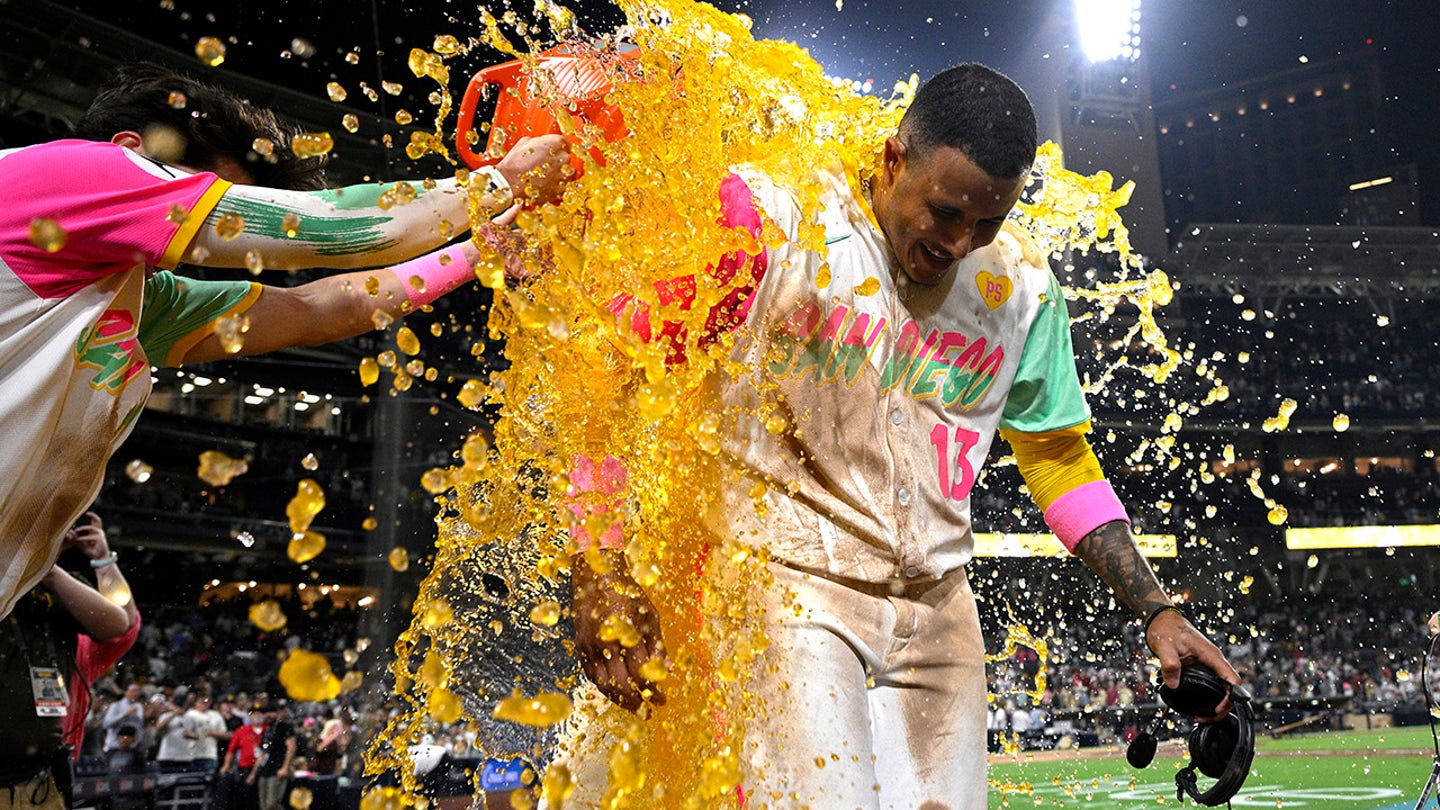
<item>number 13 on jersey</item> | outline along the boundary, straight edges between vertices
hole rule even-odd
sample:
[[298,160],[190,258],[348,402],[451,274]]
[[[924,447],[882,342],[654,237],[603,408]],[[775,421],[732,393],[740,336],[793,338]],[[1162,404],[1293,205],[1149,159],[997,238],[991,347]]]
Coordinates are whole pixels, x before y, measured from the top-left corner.
[[936,451],[939,488],[944,495],[955,501],[962,501],[967,498],[975,482],[975,471],[967,457],[967,452],[979,442],[979,433],[959,427],[954,428],[954,449],[952,450],[950,439],[950,431],[947,425],[941,423],[935,425],[930,434],[931,442]]

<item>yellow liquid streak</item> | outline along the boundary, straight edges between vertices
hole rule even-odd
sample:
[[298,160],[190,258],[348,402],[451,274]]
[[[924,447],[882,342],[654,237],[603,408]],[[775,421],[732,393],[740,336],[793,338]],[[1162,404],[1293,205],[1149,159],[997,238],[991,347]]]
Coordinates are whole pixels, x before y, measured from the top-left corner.
[[[488,324],[490,338],[504,337],[510,365],[483,394],[502,410],[487,453],[449,471],[456,490],[443,497],[461,516],[441,521],[434,564],[416,602],[415,621],[396,643],[396,690],[408,706],[373,744],[367,772],[398,766],[405,748],[452,714],[455,694],[417,671],[433,653],[452,661],[451,672],[485,652],[498,628],[424,621],[434,605],[478,588],[469,572],[480,544],[509,547],[507,574],[521,603],[499,632],[543,632],[528,614],[567,573],[569,513],[561,502],[575,455],[621,457],[630,476],[623,524],[629,558],[662,618],[668,657],[667,704],[639,723],[614,710],[600,728],[621,742],[600,754],[610,765],[605,807],[700,808],[734,806],[745,722],[757,713],[746,684],[767,643],[753,608],[753,595],[768,584],[764,558],[700,528],[723,471],[715,440],[734,418],[718,411],[706,386],[727,368],[725,343],[700,345],[708,312],[732,287],[707,281],[704,270],[728,253],[778,244],[782,235],[768,222],[759,240],[719,225],[718,185],[734,165],[752,164],[795,192],[808,223],[819,213],[820,184],[814,174],[816,156],[834,156],[854,180],[874,173],[884,139],[894,133],[916,82],[900,83],[890,101],[855,95],[824,77],[819,66],[794,43],[753,40],[747,20],[686,0],[647,3],[620,0],[639,54],[640,81],[617,80],[609,100],[623,111],[631,136],[600,144],[607,165],[590,163],[559,204],[521,213],[526,269],[547,268],[517,289],[506,290],[498,272],[505,261],[491,254],[476,275],[497,291]],[[1116,250],[1128,267],[1138,270],[1115,212],[1129,190],[1110,191],[1110,177],[1084,178],[1061,170],[1058,151],[1047,146],[1036,183],[1047,192],[1021,211],[1020,218],[1046,252],[1073,246]],[[683,326],[685,363],[667,364],[668,340],[643,341],[603,306],[622,293],[648,305],[652,333],[668,321]],[[484,41],[532,64],[545,44],[523,37],[524,51],[501,33],[501,21],[486,13]],[[684,277],[699,279],[694,307],[661,304],[653,285]],[[1157,285],[1142,277],[1083,294],[1153,303]],[[543,777],[554,806],[569,794],[572,775],[553,767]],[[491,712],[508,693],[475,696],[466,713],[475,720]],[[824,254],[823,229],[811,224],[800,232],[801,245]],[[593,142],[583,122],[552,106],[564,129]],[[1073,231],[1078,211],[1091,226],[1088,234]],[[1142,337],[1158,336],[1147,308]]]

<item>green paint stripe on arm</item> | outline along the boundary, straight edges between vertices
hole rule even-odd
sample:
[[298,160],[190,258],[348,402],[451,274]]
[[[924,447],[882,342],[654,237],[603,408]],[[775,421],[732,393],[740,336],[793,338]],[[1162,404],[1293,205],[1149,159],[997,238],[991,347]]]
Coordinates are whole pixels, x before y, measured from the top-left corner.
[[[334,189],[326,189],[312,192],[315,196],[339,210],[355,210],[378,207],[380,196],[393,189],[396,183],[382,184],[377,182]],[[408,184],[414,192],[414,199],[418,200],[429,191],[421,183],[404,181]]]
[[[207,216],[206,227],[213,228],[221,216],[232,213],[241,216],[245,222],[245,233],[258,238],[274,240],[311,249],[322,255],[341,255],[374,251],[380,248],[395,245],[396,239],[384,229],[394,218],[386,216],[358,216],[326,217],[299,213],[282,206],[240,198],[226,199]],[[292,213],[300,217],[300,227],[295,237],[285,236],[284,218]]]

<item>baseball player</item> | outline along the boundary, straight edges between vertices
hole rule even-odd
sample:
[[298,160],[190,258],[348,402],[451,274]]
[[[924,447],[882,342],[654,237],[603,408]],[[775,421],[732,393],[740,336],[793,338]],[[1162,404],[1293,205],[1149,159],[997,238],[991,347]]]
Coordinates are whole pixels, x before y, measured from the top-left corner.
[[[128,435],[150,392],[151,365],[172,366],[331,341],[373,330],[376,309],[396,318],[472,280],[478,250],[468,245],[436,250],[468,227],[471,195],[454,180],[323,189],[323,159],[299,157],[290,150],[290,133],[268,112],[209,86],[149,65],[123,68],[80,120],[79,137],[0,151],[0,183],[8,192],[0,223],[0,463],[7,474],[0,482],[0,617],[53,566],[66,532],[103,483],[106,460]],[[477,208],[499,216],[529,189],[548,201],[564,181],[564,140],[552,135],[520,144],[470,185]],[[182,262],[209,267],[296,269],[380,267],[291,288],[184,279],[169,272]],[[247,318],[249,331],[225,341],[215,325]]]
[[[827,257],[793,246],[802,218],[795,194],[755,172],[740,169],[720,189],[728,221],[758,233],[761,216],[774,221],[791,241],[750,258],[752,279],[729,311],[738,327],[733,355],[748,371],[723,383],[723,405],[739,422],[722,444],[726,457],[744,472],[719,493],[709,522],[714,533],[768,549],[774,581],[763,606],[770,645],[751,690],[766,707],[747,728],[745,790],[755,807],[978,808],[986,804],[984,651],[974,598],[963,567],[973,554],[969,496],[998,430],[1009,441],[1032,495],[1057,537],[1096,572],[1146,626],[1146,638],[1168,684],[1177,685],[1182,663],[1203,662],[1233,684],[1240,680],[1221,653],[1178,610],[1135,545],[1124,510],[1085,439],[1091,419],[1077,378],[1062,290],[1037,247],[1006,219],[1020,196],[1038,144],[1033,108],[1017,84],[986,66],[966,63],[941,73],[920,88],[872,176],[861,179],[838,168],[820,171]],[[599,539],[612,564],[598,572],[579,554],[573,562],[577,643],[586,673],[604,695],[627,709],[664,696],[640,669],[663,649],[653,606],[629,576],[621,555]],[[612,612],[626,616],[643,640],[629,646],[600,638],[597,629]],[[602,462],[583,459],[607,498],[625,478]],[[755,483],[765,484],[762,511],[753,497]]]

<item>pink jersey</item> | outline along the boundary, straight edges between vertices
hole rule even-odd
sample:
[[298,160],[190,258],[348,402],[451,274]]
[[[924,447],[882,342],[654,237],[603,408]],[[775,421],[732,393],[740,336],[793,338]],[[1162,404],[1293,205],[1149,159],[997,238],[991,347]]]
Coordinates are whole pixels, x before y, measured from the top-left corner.
[[[210,173],[188,174],[113,144],[68,140],[0,152],[0,185],[7,199],[0,209],[0,471],[0,616],[8,615],[16,599],[35,585],[55,561],[63,534],[99,492],[108,458],[128,434],[150,391],[150,363],[137,340],[146,267],[174,267],[229,184]],[[49,221],[64,232],[63,244],[31,237],[32,227]]]

